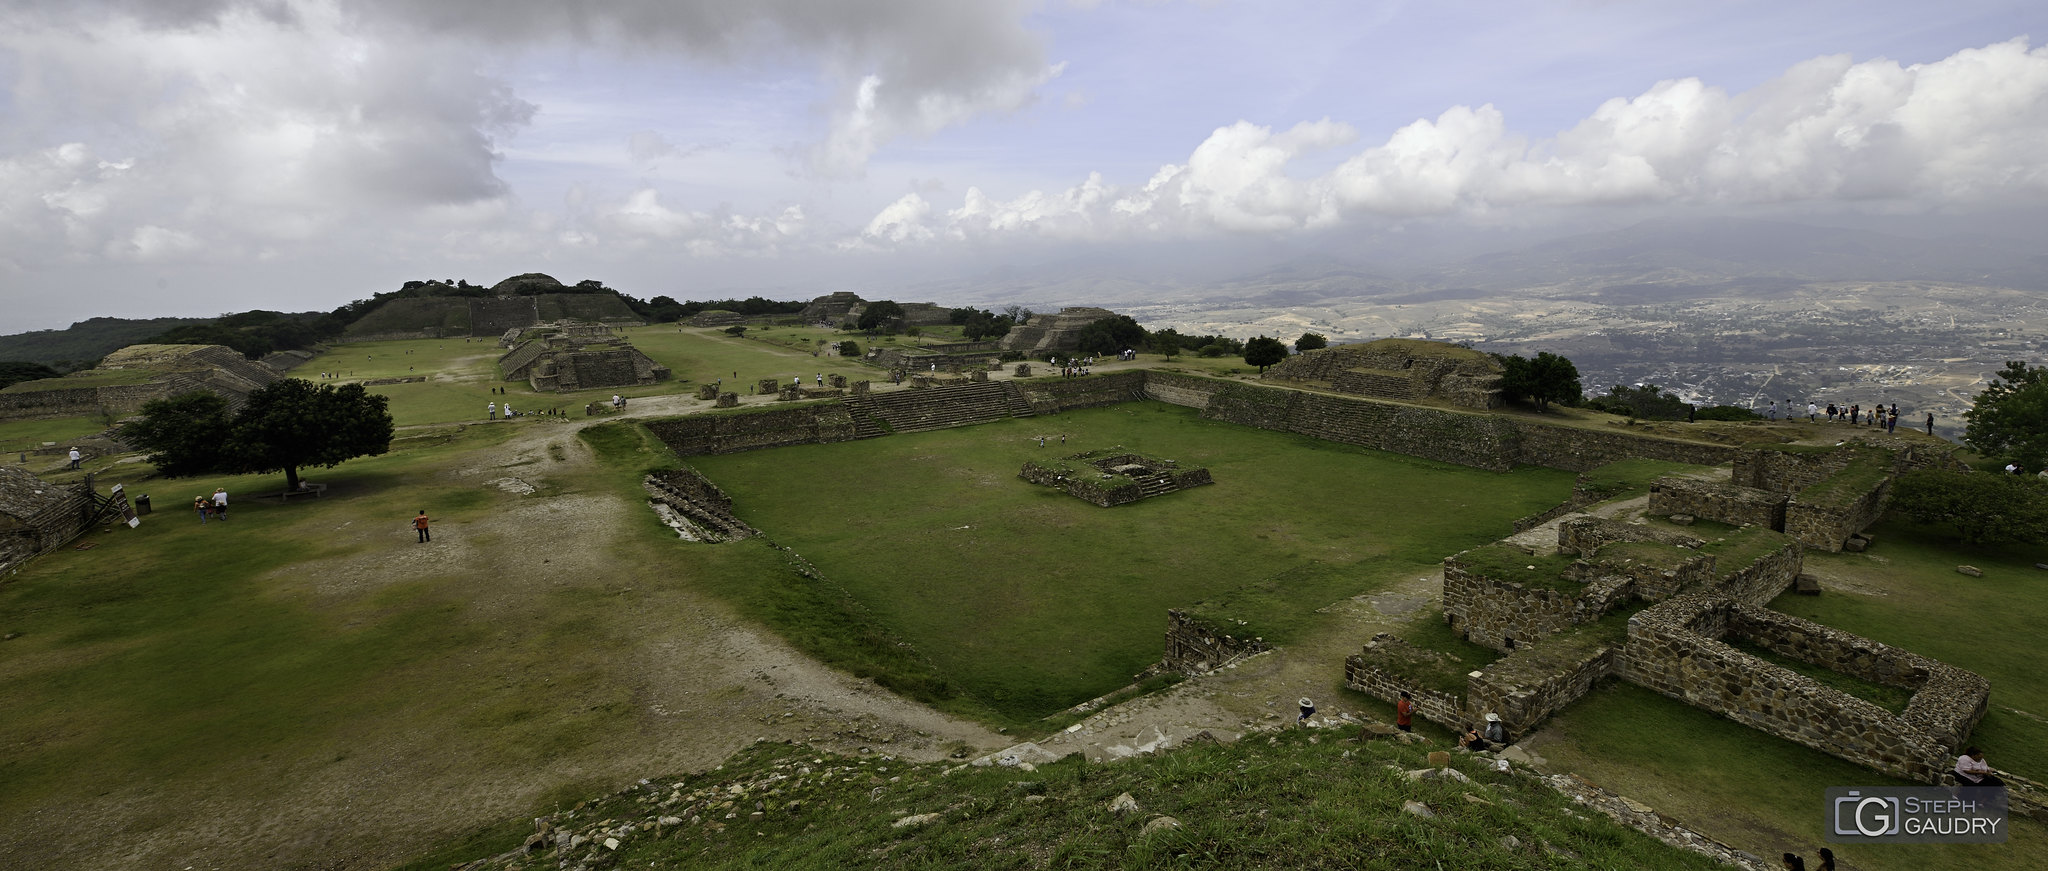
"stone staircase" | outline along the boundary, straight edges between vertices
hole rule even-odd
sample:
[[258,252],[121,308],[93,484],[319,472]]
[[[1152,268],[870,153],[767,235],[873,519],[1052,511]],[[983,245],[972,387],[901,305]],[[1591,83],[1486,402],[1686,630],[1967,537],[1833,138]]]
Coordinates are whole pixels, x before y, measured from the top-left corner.
[[866,437],[871,426],[873,436],[882,434],[882,429],[874,424],[874,418],[885,422],[890,430],[898,433],[934,430],[992,422],[1016,415],[1015,404],[1023,399],[1008,383],[982,382],[930,388],[851,396],[844,400],[855,420],[857,437]]
[[696,539],[713,542],[732,541],[760,534],[731,513],[729,500],[724,499],[722,491],[693,472],[681,470],[667,473],[674,481],[651,475],[643,479],[643,485],[654,501],[665,505],[694,528]]
[[1170,475],[1158,473],[1132,477],[1138,483],[1142,494],[1141,498],[1147,498],[1175,491],[1178,487]]
[[1411,400],[1419,398],[1416,383],[1406,371],[1369,369],[1359,368],[1340,373],[1333,381],[1333,386],[1344,392],[1400,400]]
[[1007,404],[1009,416],[1016,417],[1028,417],[1036,415],[1036,411],[1021,389],[1014,382],[1002,382],[1001,385],[1008,400]]

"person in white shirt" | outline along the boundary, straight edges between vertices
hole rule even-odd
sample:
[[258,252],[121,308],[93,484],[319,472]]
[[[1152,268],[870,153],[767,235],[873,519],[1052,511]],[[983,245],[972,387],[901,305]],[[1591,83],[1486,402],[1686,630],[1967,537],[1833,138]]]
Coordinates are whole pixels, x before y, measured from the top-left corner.
[[69,449],[68,457],[69,461],[68,469],[79,469],[82,459],[82,453],[74,446]]
[[215,507],[216,519],[223,521],[227,520],[228,497],[224,487],[218,487],[211,498]]
[[1975,746],[1969,746],[1957,760],[1954,767],[1954,772],[1960,785],[1982,787],[1996,786],[2001,787],[2006,784],[1992,773],[1992,769],[1984,760],[1983,750]]

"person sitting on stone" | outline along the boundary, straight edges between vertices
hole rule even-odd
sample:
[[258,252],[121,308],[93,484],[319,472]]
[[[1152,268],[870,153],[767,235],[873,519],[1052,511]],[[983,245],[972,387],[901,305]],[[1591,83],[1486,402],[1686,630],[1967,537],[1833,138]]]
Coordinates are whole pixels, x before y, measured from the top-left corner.
[[1485,725],[1482,735],[1487,741],[1495,745],[1504,746],[1509,743],[1506,734],[1504,724],[1497,713],[1489,712],[1484,715]]
[[1460,746],[1473,752],[1483,752],[1489,749],[1489,743],[1481,733],[1475,724],[1468,724],[1466,729],[1460,741]]

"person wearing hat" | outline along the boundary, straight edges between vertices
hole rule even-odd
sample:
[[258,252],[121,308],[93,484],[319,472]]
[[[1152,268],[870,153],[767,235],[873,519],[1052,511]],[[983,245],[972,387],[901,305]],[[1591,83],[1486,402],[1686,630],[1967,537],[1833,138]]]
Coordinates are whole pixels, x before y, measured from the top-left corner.
[[73,470],[79,469],[82,459],[82,454],[77,447],[71,446],[68,453],[69,464],[67,468]]
[[1503,723],[1497,713],[1488,712],[1484,715],[1485,725],[1482,736],[1488,741],[1497,745],[1505,746],[1508,742]]
[[1313,701],[1307,697],[1303,697],[1298,700],[1300,712],[1296,724],[1306,727],[1310,718],[1316,711]]

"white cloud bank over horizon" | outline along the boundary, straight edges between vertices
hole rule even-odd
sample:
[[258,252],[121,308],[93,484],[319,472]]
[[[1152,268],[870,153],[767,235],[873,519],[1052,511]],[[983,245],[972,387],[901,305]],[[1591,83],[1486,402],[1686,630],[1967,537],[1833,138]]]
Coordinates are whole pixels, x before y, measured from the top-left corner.
[[959,207],[940,212],[919,193],[907,194],[875,215],[852,247],[1023,235],[1091,239],[1199,232],[1281,232],[1318,229],[1356,216],[1397,219],[1486,212],[1523,206],[1748,205],[1816,201],[1905,203],[1926,208],[2042,202],[2048,191],[2048,47],[2030,49],[2025,37],[1962,51],[1937,62],[1904,66],[1884,58],[1857,62],[1842,54],[1814,58],[1749,91],[1733,95],[1694,78],[1661,81],[1634,98],[1611,98],[1574,126],[1546,140],[1532,140],[1509,129],[1506,117],[1491,105],[1451,107],[1433,120],[1418,120],[1319,175],[1290,173],[1299,158],[1358,140],[1350,125],[1326,118],[1280,131],[1243,121],[1218,128],[1182,163],[1163,166],[1143,184],[1110,184],[1099,173],[1057,194],[1036,190],[1002,201],[970,186]]
[[[1484,40],[1387,3],[1374,15],[1310,0],[1261,6],[1009,0],[588,0],[175,0],[0,0],[0,333],[92,315],[323,308],[394,286],[392,278],[507,275],[539,269],[660,284],[638,295],[923,278],[974,266],[982,255],[1151,241],[1311,239],[1320,233],[1421,221],[1511,222],[1567,214],[1608,217],[1634,207],[1735,208],[1814,204],[1846,210],[1949,211],[2048,204],[2048,50],[2010,35],[2032,7],[1977,3],[1976,41],[1945,44],[1915,64],[1821,52],[1782,70],[1742,69],[1741,90],[1670,70],[1724,69],[1726,32],[1670,43],[1689,59],[1585,90],[1583,73],[1555,72],[1556,50],[1531,59],[1531,82],[1554,73],[1583,109],[1532,115],[1525,102],[1487,102],[1518,61],[1499,41],[1524,21],[1597,36],[1597,9],[1507,5],[1481,10]],[[1456,45],[1490,77],[1456,83],[1432,71],[1428,100],[1395,115],[1376,97],[1344,102],[1358,81],[1394,88],[1417,61],[1353,55],[1353,42],[1365,38]],[[1615,40],[1683,32],[1684,16],[1633,5]],[[1228,109],[1182,73],[1207,52],[1240,87]],[[1262,17],[1293,16],[1267,40],[1234,41]],[[1269,54],[1304,38],[1327,39],[1292,55],[1322,61],[1289,65]],[[1763,33],[1780,25],[1759,7],[1740,26]],[[1917,11],[1892,9],[1884,21],[1914,23]],[[1273,115],[1250,120],[1270,89]]]

